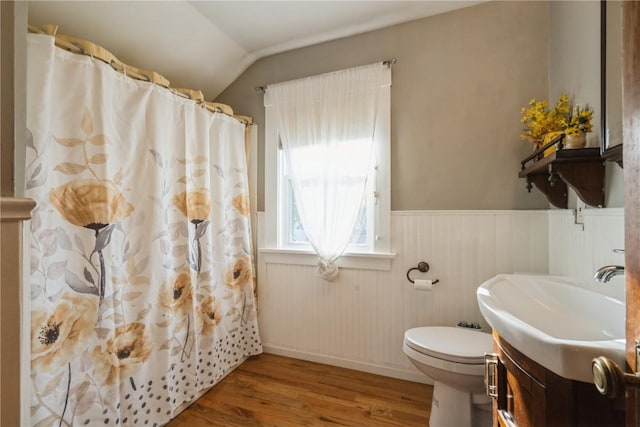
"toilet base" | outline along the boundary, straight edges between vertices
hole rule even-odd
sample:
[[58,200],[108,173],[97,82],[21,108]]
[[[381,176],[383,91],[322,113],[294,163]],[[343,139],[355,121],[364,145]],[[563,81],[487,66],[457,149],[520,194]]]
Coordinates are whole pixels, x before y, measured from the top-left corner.
[[430,418],[429,423],[429,427],[490,427],[492,423],[492,419],[490,409],[490,403],[484,403],[481,405],[474,404],[472,394],[453,388],[443,383],[436,381],[434,387]]

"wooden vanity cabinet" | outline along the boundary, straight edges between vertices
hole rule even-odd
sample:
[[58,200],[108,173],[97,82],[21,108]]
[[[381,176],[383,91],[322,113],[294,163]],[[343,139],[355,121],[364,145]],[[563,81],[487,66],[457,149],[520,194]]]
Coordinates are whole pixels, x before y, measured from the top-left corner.
[[505,341],[494,331],[494,349],[497,359],[493,367],[488,367],[487,371],[495,374],[494,380],[493,427],[537,427],[604,426],[609,427],[624,426],[624,399],[611,400],[599,394],[593,384],[570,380],[557,375],[525,356]]

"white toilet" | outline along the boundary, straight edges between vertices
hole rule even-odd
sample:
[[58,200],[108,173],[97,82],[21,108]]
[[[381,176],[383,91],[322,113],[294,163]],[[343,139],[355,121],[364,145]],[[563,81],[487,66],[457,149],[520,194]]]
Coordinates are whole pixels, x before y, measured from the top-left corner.
[[429,427],[488,427],[492,425],[491,400],[486,394],[484,384],[484,354],[492,352],[492,338],[490,334],[467,328],[453,327],[418,327],[406,331],[404,337],[403,350],[417,369],[434,381],[434,388]]

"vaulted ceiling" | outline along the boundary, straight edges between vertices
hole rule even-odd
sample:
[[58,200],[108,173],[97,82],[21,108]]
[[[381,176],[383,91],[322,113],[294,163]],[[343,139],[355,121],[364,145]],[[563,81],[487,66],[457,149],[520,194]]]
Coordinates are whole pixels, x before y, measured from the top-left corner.
[[212,100],[257,59],[280,52],[369,31],[473,5],[482,1],[454,1],[29,1],[29,23],[33,25],[59,24],[59,33],[91,41],[104,47],[125,63],[158,72],[170,80],[172,87],[201,89],[207,100]]

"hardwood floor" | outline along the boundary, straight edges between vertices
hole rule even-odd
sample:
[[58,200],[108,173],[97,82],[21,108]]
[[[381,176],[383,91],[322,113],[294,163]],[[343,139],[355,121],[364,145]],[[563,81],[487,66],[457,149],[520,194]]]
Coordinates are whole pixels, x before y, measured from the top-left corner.
[[427,426],[428,422],[432,392],[431,386],[305,361],[267,354],[263,354],[249,359],[169,423],[167,427],[230,426],[359,426]]

